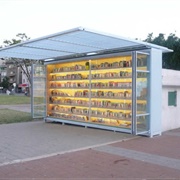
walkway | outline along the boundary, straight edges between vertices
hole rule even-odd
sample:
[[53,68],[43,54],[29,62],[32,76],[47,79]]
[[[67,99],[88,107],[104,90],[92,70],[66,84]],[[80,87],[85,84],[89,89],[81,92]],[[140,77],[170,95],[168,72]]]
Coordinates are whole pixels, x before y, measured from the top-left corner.
[[[32,122],[10,124],[0,125],[0,179],[11,179],[42,178],[81,179],[85,179],[89,178],[98,179],[104,178],[111,179],[115,178],[125,180],[129,178],[138,180],[143,179],[167,179],[171,180],[180,179],[180,129],[169,131],[160,136],[152,138],[142,137],[137,137],[123,133],[118,133],[90,128],[78,127],[80,126],[62,125],[59,123],[46,123],[42,121],[38,121]],[[0,105],[0,109],[5,108],[26,112],[30,112],[30,105]]]
[[[56,155],[28,161],[28,159],[23,162],[0,166],[0,177],[5,179],[16,178],[44,178],[52,179],[50,178],[65,179],[84,179],[93,178],[93,180],[104,178],[109,180],[115,178],[123,180],[132,179],[140,180],[145,179],[166,179],[171,180],[180,179],[180,129],[167,132],[160,136],[152,138],[142,137],[137,137],[133,138],[124,134],[124,139],[129,138],[129,140],[113,143],[109,143],[110,141],[118,140],[123,134],[99,130],[81,128],[81,127],[64,126],[55,124],[43,124],[35,122],[37,129],[35,128],[32,133],[32,136],[37,136],[38,141],[34,139],[34,146],[32,146],[31,138],[22,146],[17,145],[20,154],[24,152],[22,149],[27,147],[27,153],[38,151],[38,149],[42,149],[42,154],[46,151],[51,152],[59,151]],[[47,134],[44,138],[39,136],[39,126],[43,127],[43,134]],[[30,129],[32,130],[33,124],[29,124]],[[30,130],[27,134],[31,132]]]
[[29,104],[22,104],[18,105],[0,105],[0,109],[10,109],[24,112],[29,112],[30,114],[31,110],[31,105]]
[[78,149],[87,149],[87,148],[116,141],[120,141],[123,139],[132,138],[133,136],[129,134],[117,133],[113,132],[75,126],[67,125],[63,125],[56,123],[46,123],[42,121],[34,122],[16,123],[12,124],[0,125],[0,166],[6,164],[10,164],[15,162],[24,161],[31,159],[37,159],[63,153],[69,151],[74,151]]

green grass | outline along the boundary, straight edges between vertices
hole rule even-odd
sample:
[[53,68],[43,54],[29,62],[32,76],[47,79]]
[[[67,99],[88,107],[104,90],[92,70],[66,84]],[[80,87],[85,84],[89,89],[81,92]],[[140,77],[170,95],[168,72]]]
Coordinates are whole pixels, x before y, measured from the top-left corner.
[[8,109],[0,109],[0,124],[6,124],[10,123],[25,122],[32,121],[32,118],[30,113],[17,111]]
[[11,95],[0,95],[0,105],[9,105],[24,104],[30,104],[31,102],[31,98],[26,96]]

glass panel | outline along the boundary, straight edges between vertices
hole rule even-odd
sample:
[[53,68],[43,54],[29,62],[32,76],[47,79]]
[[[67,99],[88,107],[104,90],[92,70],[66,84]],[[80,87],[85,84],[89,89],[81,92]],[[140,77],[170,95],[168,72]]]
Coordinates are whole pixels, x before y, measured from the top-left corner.
[[137,54],[137,70],[148,70],[149,69],[147,65],[148,61],[148,59],[149,55],[145,54]]
[[44,117],[45,115],[46,108],[45,103],[45,86],[46,88],[45,79],[46,81],[45,74],[45,67],[41,65],[34,65],[33,68],[33,118],[40,117]]
[[132,56],[130,55],[123,56],[99,59],[87,60],[75,62],[68,62],[50,65],[47,66],[47,113],[49,117],[58,118],[63,120],[76,121],[81,121],[95,124],[100,125],[108,126],[112,128],[122,128],[126,130],[126,131],[130,131],[132,122]]
[[89,61],[85,60],[87,61],[69,62],[62,63],[51,65],[47,65],[47,101],[47,113],[49,117],[58,118],[65,120],[74,121],[82,121],[84,122],[89,121],[89,67]]
[[135,129],[136,134],[146,134],[149,129],[149,109],[148,102],[149,96],[148,92],[149,84],[149,64],[148,59],[149,61],[149,55],[141,53],[137,53],[136,66],[137,64],[136,73],[136,117],[134,125],[136,126]]
[[35,65],[34,68],[34,70],[33,74],[34,72],[34,77],[40,77],[40,76],[44,77],[45,75],[45,67],[40,65]]
[[138,116],[137,119],[137,133],[142,132],[147,132],[149,129],[149,116],[148,115],[146,116]]
[[149,73],[143,72],[137,72],[137,81],[136,79],[137,90],[136,94],[137,100],[137,114],[141,114],[148,113],[147,103],[148,89],[148,77]]
[[131,54],[126,56],[112,57],[108,58],[91,60],[91,113],[90,122],[109,126],[113,126],[131,130],[132,118],[132,62],[132,58]]
[[[34,105],[44,104],[44,97],[37,96],[37,94],[35,95],[38,97],[34,97]],[[40,91],[37,92],[40,93]],[[42,93],[42,90],[41,91]],[[44,93],[44,92],[43,91],[43,93]],[[42,94],[41,93],[41,95],[42,95]]]
[[35,118],[40,117],[45,117],[45,110],[46,106],[44,105],[37,106],[37,105],[33,107],[34,109],[34,114],[33,112],[34,117],[37,117]]

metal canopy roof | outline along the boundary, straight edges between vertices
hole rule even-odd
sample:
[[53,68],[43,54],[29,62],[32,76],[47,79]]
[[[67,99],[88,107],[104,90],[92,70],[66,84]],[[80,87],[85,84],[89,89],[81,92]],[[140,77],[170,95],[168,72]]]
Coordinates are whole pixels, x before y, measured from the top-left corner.
[[70,58],[81,57],[91,55],[95,55],[106,53],[119,52],[127,50],[140,50],[150,48],[154,48],[162,50],[162,52],[172,52],[168,48],[147,43],[135,40],[132,40],[107,34],[104,34],[80,27],[77,28],[46,36],[32,40],[30,40],[14,45],[0,49],[0,58],[19,58],[37,60],[43,60],[48,61],[58,59],[65,59]]

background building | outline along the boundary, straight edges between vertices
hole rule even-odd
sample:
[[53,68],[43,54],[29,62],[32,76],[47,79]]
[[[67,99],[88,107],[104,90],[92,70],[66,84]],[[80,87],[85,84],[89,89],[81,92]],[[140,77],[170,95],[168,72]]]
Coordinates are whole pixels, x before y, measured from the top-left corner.
[[17,84],[21,84],[22,82],[22,71],[20,67],[15,64],[11,61],[6,61],[7,69],[6,68],[7,72],[7,77],[9,77],[9,83],[11,84],[15,83]]
[[1,60],[0,61],[0,82],[2,82],[4,77],[8,76],[7,75],[7,67],[5,63]]
[[[18,84],[18,87],[19,91],[24,92],[27,88],[31,87],[30,86],[29,82],[26,75],[22,70],[21,75],[21,84]],[[27,68],[30,73],[31,71],[31,66],[28,66]]]
[[[7,77],[9,80],[9,87],[8,89],[10,90],[14,87],[12,86],[15,82],[16,86],[15,92],[17,93],[24,92],[27,87],[30,87],[29,82],[26,75],[22,70],[19,65],[16,64],[12,61],[10,61],[0,60],[0,83],[2,82],[5,77]],[[29,70],[27,71],[31,72],[31,66],[30,66],[26,68]]]
[[162,69],[162,131],[165,131],[178,128],[180,127],[180,101],[179,103],[180,97],[180,71],[164,69]]

